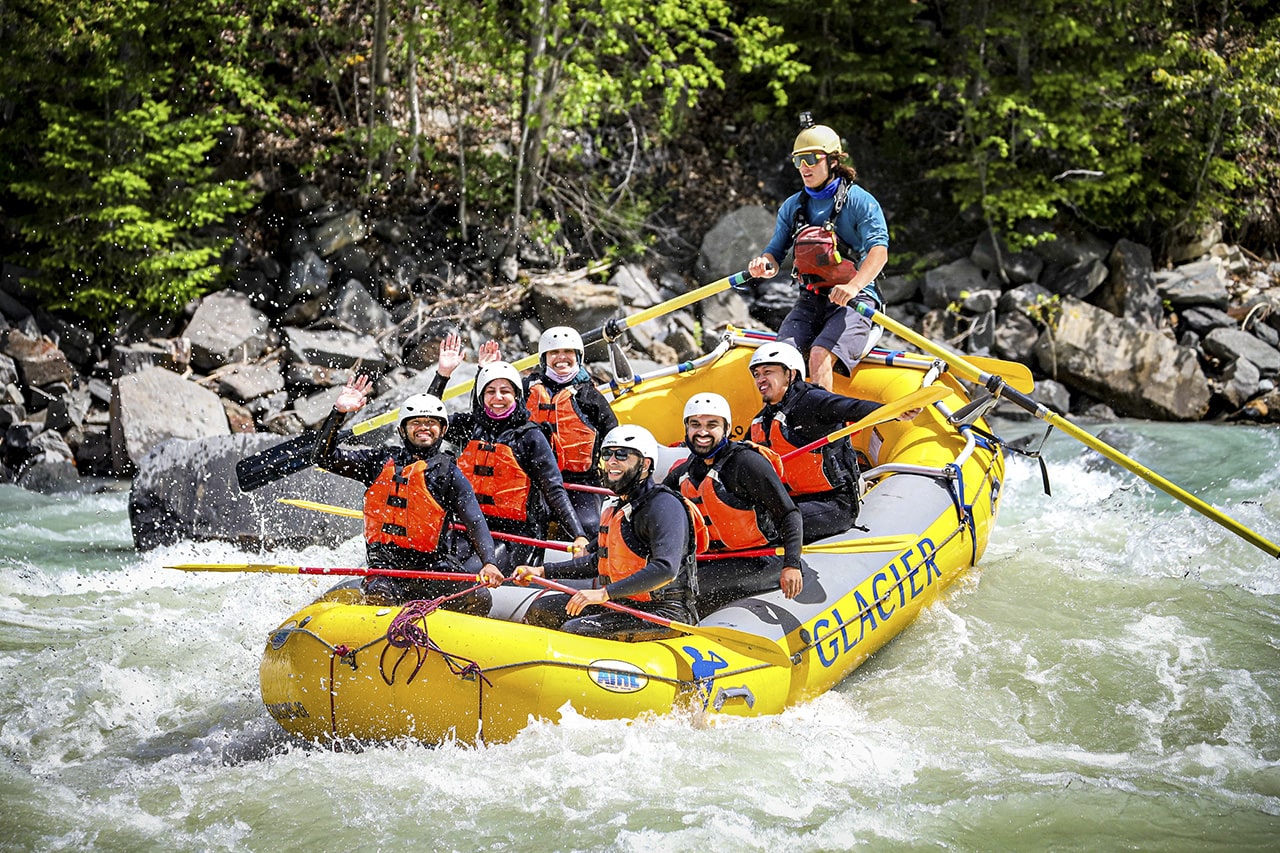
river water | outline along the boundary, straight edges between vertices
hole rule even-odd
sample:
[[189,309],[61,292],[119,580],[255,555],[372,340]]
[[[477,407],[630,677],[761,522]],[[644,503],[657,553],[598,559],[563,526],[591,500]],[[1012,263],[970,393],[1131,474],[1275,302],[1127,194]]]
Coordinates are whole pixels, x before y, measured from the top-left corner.
[[[703,723],[678,716],[603,722],[574,717],[533,726],[510,743],[483,747],[402,743],[335,752],[288,739],[266,713],[258,696],[257,665],[268,632],[330,582],[293,575],[185,574],[162,568],[168,563],[263,561],[228,545],[188,543],[142,554],[132,550],[125,491],[51,498],[0,485],[0,849],[7,850],[524,850],[1224,850],[1280,849],[1280,562],[1056,433],[1046,446],[1053,496],[1044,496],[1038,466],[1012,459],[997,531],[980,567],[835,691],[779,716]],[[1102,439],[1274,541],[1280,540],[1280,430],[1243,427],[1127,423],[1109,426]],[[338,549],[273,552],[278,563],[352,565],[363,549],[354,541]]]

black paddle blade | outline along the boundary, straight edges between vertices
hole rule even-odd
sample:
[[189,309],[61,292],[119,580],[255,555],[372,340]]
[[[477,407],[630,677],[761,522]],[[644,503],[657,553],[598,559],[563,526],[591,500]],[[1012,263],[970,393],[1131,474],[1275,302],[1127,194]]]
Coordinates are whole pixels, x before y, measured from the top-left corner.
[[311,430],[240,460],[236,463],[236,475],[240,490],[247,493],[312,465],[312,456],[318,437],[318,431]]

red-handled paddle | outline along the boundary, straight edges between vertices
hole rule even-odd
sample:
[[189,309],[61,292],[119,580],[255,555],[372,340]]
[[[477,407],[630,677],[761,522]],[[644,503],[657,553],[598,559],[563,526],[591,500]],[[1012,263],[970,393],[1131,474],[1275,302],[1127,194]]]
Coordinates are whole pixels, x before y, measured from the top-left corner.
[[[778,666],[788,667],[792,665],[790,655],[778,642],[743,631],[721,626],[706,626],[692,625],[672,620],[623,605],[613,601],[603,601],[601,606],[631,615],[637,618],[667,627],[673,630],[707,639],[721,644],[740,654]],[[528,579],[532,582],[545,587],[572,595],[580,590],[543,577],[531,575]]]

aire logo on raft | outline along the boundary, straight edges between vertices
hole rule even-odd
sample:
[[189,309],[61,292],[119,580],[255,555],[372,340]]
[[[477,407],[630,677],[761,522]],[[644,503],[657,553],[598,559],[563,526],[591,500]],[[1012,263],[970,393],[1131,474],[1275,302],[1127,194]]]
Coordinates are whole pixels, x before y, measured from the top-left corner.
[[624,694],[637,692],[647,685],[648,679],[641,668],[628,662],[613,660],[596,660],[590,666],[588,671],[593,681],[600,687],[611,692]]
[[[871,632],[891,618],[893,613],[917,598],[943,574],[935,562],[936,547],[930,539],[923,539],[853,591],[852,595],[857,612],[847,620],[836,606],[813,623],[814,647],[823,666],[830,667],[843,655],[851,652]],[[869,585],[871,596],[870,601],[861,591]],[[855,637],[850,629],[855,620],[859,626]]]

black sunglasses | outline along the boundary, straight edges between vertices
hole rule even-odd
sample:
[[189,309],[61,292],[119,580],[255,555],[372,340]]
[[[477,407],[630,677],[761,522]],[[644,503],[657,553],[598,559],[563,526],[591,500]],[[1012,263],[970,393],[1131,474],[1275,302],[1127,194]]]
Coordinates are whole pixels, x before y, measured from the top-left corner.
[[795,154],[792,158],[792,162],[795,168],[799,168],[803,165],[811,167],[816,166],[825,156],[825,154],[813,152],[805,152],[807,153]]
[[609,447],[601,449],[601,460],[606,461],[611,459],[615,459],[619,461],[626,461],[630,454],[636,452],[626,447]]

